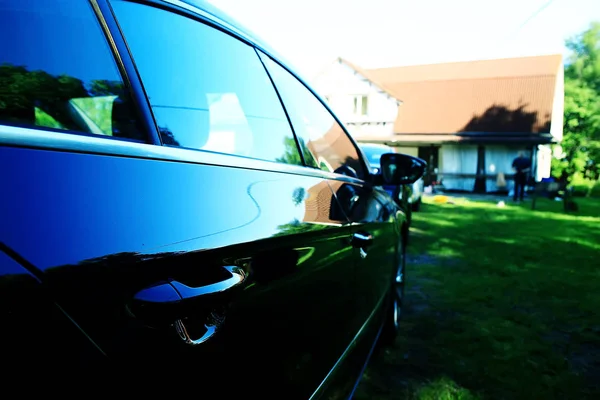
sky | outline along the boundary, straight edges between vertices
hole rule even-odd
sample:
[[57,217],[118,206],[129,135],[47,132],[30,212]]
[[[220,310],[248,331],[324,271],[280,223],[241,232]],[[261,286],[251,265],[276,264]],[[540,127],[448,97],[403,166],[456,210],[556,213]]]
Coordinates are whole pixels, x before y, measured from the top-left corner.
[[330,63],[340,56],[364,68],[411,65],[562,53],[567,56],[564,40],[587,29],[592,21],[600,21],[600,0],[327,0],[208,0],[213,4],[240,22],[269,44],[306,79],[311,80]]

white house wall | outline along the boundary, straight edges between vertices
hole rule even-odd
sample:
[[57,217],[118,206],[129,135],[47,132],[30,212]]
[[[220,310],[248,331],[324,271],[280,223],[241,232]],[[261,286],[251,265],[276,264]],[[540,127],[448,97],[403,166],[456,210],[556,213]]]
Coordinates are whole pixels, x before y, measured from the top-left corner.
[[[439,154],[439,176],[443,178],[444,185],[447,189],[473,191],[475,179],[474,177],[477,170],[477,145],[442,145]],[[485,145],[485,173],[492,176],[486,180],[486,192],[493,192],[504,189],[513,190],[514,182],[506,176],[513,174],[512,163],[520,151],[525,151],[528,156],[531,148],[501,145]],[[537,163],[535,176],[538,181],[542,178],[548,177],[550,173],[551,152],[550,145],[538,146],[537,158],[533,163]],[[498,173],[504,174],[507,186],[503,188],[497,186]],[[447,174],[469,174],[474,175],[468,178],[453,177]]]
[[371,124],[365,125],[344,123],[346,127],[350,134],[354,137],[360,137],[362,138],[370,136],[376,137],[387,136],[393,134],[393,123],[381,124]]
[[553,137],[558,141],[561,141],[563,137],[563,129],[564,107],[564,69],[562,64],[561,64],[557,75],[554,94],[552,113],[550,132]]
[[[398,112],[398,101],[388,95],[361,75],[346,65],[335,61],[314,80],[314,86],[318,93],[327,98],[330,106],[337,116],[348,128],[353,135],[358,134],[362,136],[376,136],[393,135],[393,125]],[[355,115],[353,111],[354,107],[353,99],[355,95],[367,95],[367,115]]]
[[537,149],[537,155],[536,162],[537,160],[536,177],[535,175],[536,181],[540,181],[542,178],[546,178],[550,177],[551,171],[552,150],[550,145],[539,145]]

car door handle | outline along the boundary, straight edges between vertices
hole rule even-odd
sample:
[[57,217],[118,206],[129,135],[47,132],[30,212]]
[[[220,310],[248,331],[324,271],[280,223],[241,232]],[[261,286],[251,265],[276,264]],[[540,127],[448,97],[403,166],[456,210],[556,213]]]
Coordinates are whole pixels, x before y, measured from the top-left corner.
[[354,233],[352,239],[352,243],[353,247],[365,247],[370,245],[373,241],[374,237],[370,234],[362,232],[356,232],[358,233]]
[[243,284],[246,278],[246,273],[242,268],[235,266],[227,266],[222,267],[231,274],[231,277],[220,282],[197,287],[191,287],[177,281],[170,281],[170,283],[181,296],[181,301],[186,302],[192,300],[198,299],[201,297],[221,294],[230,291]]
[[[186,345],[197,345],[203,343],[215,335],[224,321],[225,316],[213,307],[216,303],[228,301],[220,296],[230,293],[243,284],[247,277],[246,273],[242,268],[235,266],[223,266],[230,276],[222,281],[197,287],[191,287],[178,281],[173,280],[141,290],[134,295],[132,314],[153,322],[176,321],[172,323],[178,336]],[[192,338],[186,325],[185,321],[189,313],[195,313],[196,307],[201,309],[204,304],[210,310],[204,321],[205,332],[197,339]]]
[[351,243],[353,247],[359,249],[360,255],[363,259],[367,257],[367,253],[366,248],[372,243],[374,239],[372,235],[368,233],[362,232],[357,232],[353,234]]

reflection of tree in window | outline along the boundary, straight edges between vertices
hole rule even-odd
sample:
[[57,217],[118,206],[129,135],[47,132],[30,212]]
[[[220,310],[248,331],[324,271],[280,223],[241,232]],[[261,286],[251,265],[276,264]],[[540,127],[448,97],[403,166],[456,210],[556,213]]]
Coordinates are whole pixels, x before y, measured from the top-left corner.
[[305,160],[308,165],[333,172],[343,165],[347,165],[355,171],[359,178],[364,177],[364,169],[361,165],[357,150],[352,142],[343,129],[337,122],[333,116],[313,94],[307,87],[282,67],[268,57],[263,55],[262,58],[274,81],[287,111],[297,137],[304,139],[309,150],[311,157],[305,155]]
[[306,196],[306,192],[304,188],[302,187],[297,187],[293,192],[293,196],[292,194],[294,206],[297,206],[301,204],[304,200]]
[[179,146],[180,146],[180,143],[174,138],[174,134],[173,133],[169,128],[165,127],[159,127],[159,131],[161,136],[162,143],[166,145]]
[[[285,152],[283,156],[276,158],[277,162],[296,165],[303,165],[302,160],[300,154],[298,150],[297,144],[295,139],[287,136],[284,140]],[[303,154],[311,154],[308,148],[302,140],[299,140],[300,144],[303,149]]]
[[[14,123],[58,129],[64,129],[111,136],[118,131],[118,136],[141,139],[141,134],[137,129],[128,103],[123,101],[124,91],[123,82],[96,80],[89,81],[89,88],[79,79],[66,75],[55,76],[42,71],[29,71],[26,67],[4,64],[0,68],[0,123]],[[117,113],[116,105],[123,109],[121,113]]]

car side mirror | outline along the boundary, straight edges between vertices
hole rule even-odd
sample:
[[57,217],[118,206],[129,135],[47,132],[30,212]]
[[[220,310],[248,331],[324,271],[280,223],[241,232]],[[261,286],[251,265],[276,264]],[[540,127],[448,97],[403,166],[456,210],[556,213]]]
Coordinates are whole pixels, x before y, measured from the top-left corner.
[[415,182],[424,175],[427,164],[425,161],[419,158],[397,153],[386,153],[381,156],[380,162],[381,170],[381,175],[383,183],[392,185],[411,184]]

